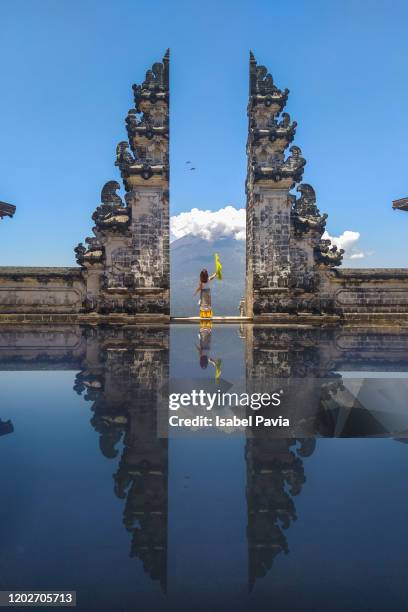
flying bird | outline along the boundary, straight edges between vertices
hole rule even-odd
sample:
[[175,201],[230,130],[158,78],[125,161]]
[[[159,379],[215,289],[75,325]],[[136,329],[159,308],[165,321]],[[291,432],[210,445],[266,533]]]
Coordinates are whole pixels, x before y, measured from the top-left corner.
[[191,167],[190,170],[196,170],[196,168],[195,167]]

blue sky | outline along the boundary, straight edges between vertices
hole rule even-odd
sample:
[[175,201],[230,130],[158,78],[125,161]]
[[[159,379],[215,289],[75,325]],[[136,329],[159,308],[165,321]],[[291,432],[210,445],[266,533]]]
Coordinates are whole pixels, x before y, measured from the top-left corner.
[[[268,0],[147,1],[137,0],[0,0],[0,72],[2,84],[0,99],[0,199],[17,205],[16,218],[0,222],[0,265],[74,265],[73,247],[91,231],[91,214],[99,202],[100,189],[107,180],[119,178],[114,164],[116,143],[126,137],[124,118],[132,103],[131,83],[143,81],[145,70],[171,46],[171,214],[195,207],[216,210],[228,204],[244,207],[245,149],[247,126],[246,109],[248,90],[248,52],[251,47],[259,61],[269,68],[278,86],[291,89],[287,109],[298,124],[296,141],[308,161],[303,180],[315,186],[321,210],[329,213],[328,230],[335,236],[348,229],[361,232],[360,248],[372,254],[357,263],[361,266],[407,266],[405,243],[408,225],[408,214],[391,211],[391,200],[408,195],[408,158],[405,148],[408,138],[407,24],[408,6],[404,1],[294,0],[288,2]],[[189,173],[184,161],[192,160],[198,171]]]

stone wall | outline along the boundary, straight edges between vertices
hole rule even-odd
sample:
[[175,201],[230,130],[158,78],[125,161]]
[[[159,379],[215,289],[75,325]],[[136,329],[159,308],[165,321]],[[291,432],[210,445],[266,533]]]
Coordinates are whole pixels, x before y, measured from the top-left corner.
[[79,268],[19,267],[0,267],[0,315],[10,313],[14,314],[23,313],[52,314],[72,314],[80,312],[86,291],[84,272]]
[[334,312],[346,316],[353,313],[358,314],[408,314],[408,269],[352,269],[338,268],[323,275],[320,292],[322,300],[333,300]]

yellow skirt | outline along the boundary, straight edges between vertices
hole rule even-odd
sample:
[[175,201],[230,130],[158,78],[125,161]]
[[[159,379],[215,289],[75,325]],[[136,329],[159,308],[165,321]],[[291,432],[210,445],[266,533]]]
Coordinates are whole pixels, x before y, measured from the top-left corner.
[[211,308],[207,309],[200,309],[200,318],[203,319],[207,319],[212,318],[213,314],[213,312]]

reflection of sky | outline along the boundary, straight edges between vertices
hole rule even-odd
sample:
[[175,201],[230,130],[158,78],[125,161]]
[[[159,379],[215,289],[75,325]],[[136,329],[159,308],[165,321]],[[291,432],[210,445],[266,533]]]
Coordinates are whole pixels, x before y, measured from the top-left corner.
[[246,471],[244,456],[245,440],[240,437],[215,439],[187,438],[170,440],[169,453],[169,580],[170,592],[178,597],[203,598],[217,594],[218,605],[225,605],[243,596],[247,582],[246,505],[245,495]]
[[[114,496],[112,475],[117,467],[102,456],[98,446],[98,437],[90,424],[90,405],[72,391],[75,372],[0,372],[1,419],[12,419],[14,433],[0,438],[0,475],[2,499],[0,506],[0,579],[4,588],[27,589],[89,589],[93,601],[101,604],[108,592],[114,589],[118,598],[120,589],[134,594],[141,589],[149,589],[146,597],[153,605],[162,600],[159,586],[145,579],[142,567],[128,558],[129,537],[122,524],[123,502]],[[114,572],[114,587],[111,581]]]
[[408,447],[392,440],[320,439],[313,455],[305,461],[306,482],[300,495],[295,498],[298,519],[287,532],[290,552],[288,556],[280,556],[266,578],[257,582],[254,603],[267,597],[276,602],[277,609],[300,610],[401,610],[407,608],[406,574],[408,534],[406,477],[408,462]]

